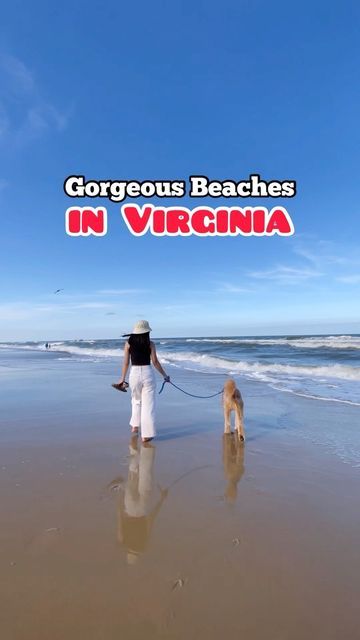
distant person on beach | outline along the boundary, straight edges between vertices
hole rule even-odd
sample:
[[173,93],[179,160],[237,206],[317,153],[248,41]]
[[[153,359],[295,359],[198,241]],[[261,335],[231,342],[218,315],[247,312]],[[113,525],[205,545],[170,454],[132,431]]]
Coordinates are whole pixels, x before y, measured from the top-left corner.
[[121,388],[124,384],[129,365],[131,360],[131,367],[129,381],[132,397],[132,412],[130,423],[132,433],[136,434],[141,430],[142,442],[148,442],[154,438],[156,432],[155,425],[155,396],[156,386],[154,373],[151,363],[163,377],[166,381],[170,380],[160,363],[157,357],[155,344],[150,339],[151,328],[147,320],[140,320],[135,325],[131,334],[126,334],[129,340],[125,343],[122,373],[117,386]]

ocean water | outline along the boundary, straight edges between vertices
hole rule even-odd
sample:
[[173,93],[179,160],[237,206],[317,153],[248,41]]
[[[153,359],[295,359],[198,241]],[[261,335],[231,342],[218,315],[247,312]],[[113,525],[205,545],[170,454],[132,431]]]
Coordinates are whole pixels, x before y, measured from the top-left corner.
[[[227,337],[165,338],[154,339],[159,356],[164,364],[205,373],[231,375],[241,382],[243,378],[262,382],[284,393],[290,393],[327,402],[334,402],[360,406],[360,335],[324,335],[302,336]],[[123,349],[124,339],[102,340],[79,340],[51,342],[51,349],[47,351],[53,358],[96,361],[112,358],[119,358]],[[0,349],[14,349],[32,351],[45,351],[45,342],[15,342],[13,343],[0,343]]]

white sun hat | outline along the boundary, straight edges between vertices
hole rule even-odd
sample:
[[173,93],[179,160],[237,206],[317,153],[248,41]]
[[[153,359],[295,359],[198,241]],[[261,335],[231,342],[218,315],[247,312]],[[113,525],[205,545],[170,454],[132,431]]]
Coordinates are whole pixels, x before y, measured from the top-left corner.
[[134,334],[143,334],[151,331],[152,330],[147,320],[139,320],[135,325],[132,332]]

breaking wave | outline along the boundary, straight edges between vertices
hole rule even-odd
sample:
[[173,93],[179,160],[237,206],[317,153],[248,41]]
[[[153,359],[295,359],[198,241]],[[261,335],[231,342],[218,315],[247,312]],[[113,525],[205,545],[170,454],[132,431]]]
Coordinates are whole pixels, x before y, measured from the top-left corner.
[[243,345],[279,346],[285,346],[297,348],[312,349],[330,348],[333,349],[353,349],[360,350],[360,336],[340,335],[342,336],[332,336],[304,337],[298,338],[294,337],[264,338],[188,338],[185,342],[192,343],[234,344]]
[[258,362],[254,362],[234,361],[223,358],[190,352],[186,353],[179,353],[161,352],[163,360],[171,364],[172,363],[185,362],[195,364],[199,368],[213,372],[221,370],[228,373],[241,373],[250,374],[257,377],[277,374],[292,376],[322,377],[343,379],[346,380],[360,380],[360,367],[353,367],[345,365],[301,366],[286,364],[277,364],[271,363],[265,364]]
[[[156,341],[160,358],[164,363],[187,370],[198,371],[209,374],[219,374],[240,376],[246,379],[265,383],[273,388],[306,397],[352,404],[360,404],[360,336],[354,335],[330,336],[289,336],[249,338],[236,338],[230,337],[208,338],[161,339]],[[78,362],[120,358],[123,352],[124,340],[80,340],[51,342],[51,348],[47,351],[44,342],[0,343],[0,349],[11,349],[46,352],[49,356],[59,360],[71,359]]]

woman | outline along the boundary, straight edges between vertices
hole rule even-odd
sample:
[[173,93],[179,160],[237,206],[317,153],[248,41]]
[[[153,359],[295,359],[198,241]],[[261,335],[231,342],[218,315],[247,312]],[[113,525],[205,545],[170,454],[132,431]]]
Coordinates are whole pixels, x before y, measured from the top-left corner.
[[144,320],[140,320],[135,325],[133,331],[129,336],[128,340],[125,344],[123,365],[121,377],[118,384],[120,388],[124,386],[127,372],[131,359],[131,368],[129,380],[132,396],[132,413],[130,423],[132,433],[138,433],[141,428],[142,441],[146,443],[152,440],[155,435],[155,392],[156,388],[155,379],[151,363],[156,368],[166,381],[170,380],[160,363],[157,357],[155,344],[150,339],[150,327],[148,321]]

